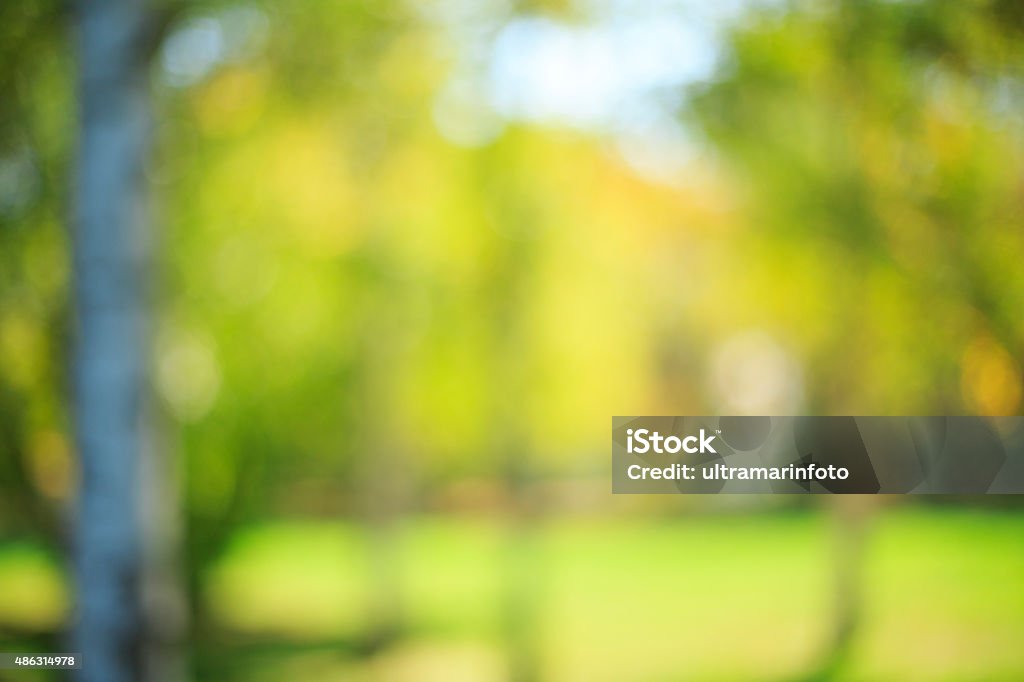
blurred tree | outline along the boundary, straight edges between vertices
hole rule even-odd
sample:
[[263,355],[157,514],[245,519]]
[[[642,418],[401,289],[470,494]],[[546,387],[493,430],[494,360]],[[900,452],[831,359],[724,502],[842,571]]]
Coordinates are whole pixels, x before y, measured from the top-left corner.
[[[64,400],[67,327],[66,283],[68,272],[63,224],[67,208],[67,162],[70,144],[71,58],[67,44],[67,16],[62,2],[14,2],[0,4],[0,164],[0,539],[38,543],[55,556],[63,554],[68,538],[64,521],[75,483],[73,450],[66,435],[67,413]],[[0,637],[19,650],[57,650],[65,648],[59,622],[37,628],[8,624]]]
[[[159,268],[161,317],[156,334],[156,387],[171,418],[179,425],[184,465],[188,595],[198,637],[205,645],[197,659],[201,675],[220,659],[216,626],[206,608],[202,587],[203,574],[241,524],[292,514],[315,516],[352,515],[364,521],[369,558],[363,632],[341,644],[369,654],[391,643],[401,630],[401,566],[395,550],[398,515],[406,509],[413,479],[396,413],[411,305],[416,302],[399,258],[395,222],[387,213],[401,202],[382,200],[376,181],[415,124],[405,90],[422,88],[414,65],[424,48],[417,30],[407,26],[407,9],[391,2],[305,6],[256,2],[195,7],[176,24],[156,64],[156,93],[162,116],[154,173],[169,237]],[[192,59],[209,40],[219,46],[204,59]]]
[[143,546],[139,476],[141,455],[147,447],[144,417],[148,382],[146,328],[149,317],[146,276],[151,266],[144,169],[149,143],[150,113],[148,83],[150,15],[146,3],[124,0],[110,2],[84,1],[77,8],[80,121],[73,236],[75,314],[73,411],[81,475],[74,542],[77,604],[73,649],[87,654],[90,662],[76,671],[82,681],[124,682],[141,679],[144,634],[141,600]]
[[1019,190],[1024,168],[1024,138],[1017,113],[1024,90],[1024,16],[1017,2],[964,3],[940,1],[923,3],[859,2],[796,2],[752,13],[731,36],[720,78],[695,90],[690,113],[745,192],[747,227],[734,245],[740,253],[760,253],[764,269],[738,273],[740,281],[760,281],[757,305],[779,335],[803,351],[808,363],[808,408],[813,412],[922,414],[968,412],[1013,414],[1020,406],[1020,358],[1024,336],[1019,311],[1024,303],[1024,276],[1015,264],[1024,250]]
[[[749,228],[740,238],[769,265],[760,274],[740,273],[752,281],[766,275],[756,302],[775,332],[805,352],[808,414],[899,414],[1017,414],[1021,404],[1021,355],[1024,350],[1024,277],[1017,264],[1024,255],[1024,231],[1019,192],[1024,176],[1024,136],[1018,113],[1024,93],[1024,14],[1019,3],[1001,2],[793,2],[757,12],[732,34],[720,78],[697,89],[689,113],[746,191]],[[865,523],[877,500],[836,500],[838,557],[832,637],[816,678],[829,678],[844,661],[859,621]],[[801,283],[798,296],[776,282],[780,278]]]
[[0,529],[12,535],[42,533],[59,546],[64,536],[60,517],[74,478],[64,433],[66,414],[60,397],[64,382],[64,355],[66,334],[65,282],[67,273],[61,224],[66,207],[65,170],[70,139],[61,109],[67,102],[69,54],[64,44],[66,23],[62,6],[55,2],[10,2],[0,7],[0,88],[5,94],[0,100],[0,357]]

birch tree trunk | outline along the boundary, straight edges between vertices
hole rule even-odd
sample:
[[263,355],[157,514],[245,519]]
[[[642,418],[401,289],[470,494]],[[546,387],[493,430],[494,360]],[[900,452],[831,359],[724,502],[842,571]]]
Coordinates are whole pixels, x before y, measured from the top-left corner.
[[124,682],[140,679],[143,635],[140,589],[143,561],[138,492],[139,462],[143,449],[143,404],[147,386],[145,274],[148,266],[148,241],[143,172],[149,134],[147,66],[144,54],[145,9],[142,0],[80,0],[76,6],[79,116],[79,135],[73,220],[74,282],[76,324],[73,357],[73,414],[80,468],[74,547],[77,611],[72,644],[85,662],[75,677],[82,682]]

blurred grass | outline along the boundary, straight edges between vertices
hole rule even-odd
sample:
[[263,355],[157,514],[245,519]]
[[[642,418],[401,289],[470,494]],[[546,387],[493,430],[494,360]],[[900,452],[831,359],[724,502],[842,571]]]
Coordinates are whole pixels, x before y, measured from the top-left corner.
[[[552,520],[538,526],[531,554],[521,558],[532,566],[539,609],[536,630],[547,680],[788,680],[811,668],[828,640],[832,533],[827,517],[812,510],[762,515],[694,516],[657,520],[601,517]],[[242,529],[206,577],[204,599],[227,641],[249,641],[264,653],[251,659],[218,644],[197,642],[226,664],[220,675],[241,679],[476,680],[503,679],[499,607],[504,521],[420,516],[404,522],[399,532],[400,586],[409,635],[397,645],[367,658],[322,643],[356,637],[369,623],[370,537],[354,524],[330,522],[279,522]],[[867,555],[864,628],[839,679],[960,680],[1024,680],[1024,518],[1018,514],[957,509],[895,507],[883,510],[876,520]],[[38,624],[64,588],[52,582],[61,575],[46,554],[18,545],[0,550],[0,623]],[[30,572],[50,580],[25,581]],[[39,615],[25,610],[31,603],[39,604]]]

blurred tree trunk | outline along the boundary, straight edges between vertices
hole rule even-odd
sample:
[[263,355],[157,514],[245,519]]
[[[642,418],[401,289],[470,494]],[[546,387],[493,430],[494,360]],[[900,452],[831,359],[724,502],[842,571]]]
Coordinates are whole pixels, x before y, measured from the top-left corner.
[[145,274],[148,268],[148,231],[144,193],[144,163],[149,135],[147,62],[144,56],[145,4],[132,0],[82,0],[77,6],[79,133],[73,224],[75,327],[73,410],[81,472],[74,543],[74,566],[77,595],[77,615],[73,633],[74,649],[86,659],[75,678],[84,682],[124,682],[141,679],[144,631],[141,606],[142,540],[138,493],[140,459],[144,448],[143,407],[147,386]]
[[[402,429],[393,423],[394,406],[399,398],[396,392],[396,375],[399,365],[394,330],[400,323],[400,315],[389,301],[400,300],[401,293],[393,289],[394,282],[379,278],[365,284],[370,293],[369,316],[363,320],[360,352],[362,373],[357,382],[362,409],[359,419],[361,429],[355,471],[358,511],[368,537],[367,555],[369,575],[368,594],[370,620],[365,639],[360,645],[365,654],[374,655],[391,646],[405,634],[404,607],[405,596],[402,583],[403,561],[399,528],[402,517],[407,513],[413,481],[412,461],[404,455],[403,445],[395,435]],[[385,272],[392,268],[383,254],[379,265]]]
[[841,494],[829,496],[826,501],[832,513],[833,559],[833,586],[831,628],[830,639],[818,666],[806,679],[810,681],[826,680],[834,678],[847,662],[862,620],[864,603],[863,588],[870,523],[881,503],[877,495],[859,495]]
[[835,519],[835,576],[833,606],[834,611],[833,644],[833,656],[844,657],[851,644],[862,618],[863,602],[863,574],[866,561],[868,532],[868,524],[877,505],[877,497],[870,495],[841,495],[831,500]]
[[507,652],[508,682],[534,682],[541,678],[539,642],[536,634],[541,597],[541,583],[537,534],[537,510],[529,489],[529,468],[526,462],[529,454],[521,437],[507,432],[497,445],[502,462],[502,473],[509,495],[509,504],[506,535],[501,558],[502,573],[501,626]]
[[495,268],[491,286],[495,299],[493,315],[493,371],[494,401],[491,427],[497,467],[508,495],[507,528],[501,558],[501,581],[500,618],[507,659],[507,677],[510,682],[534,682],[541,678],[541,661],[538,637],[536,633],[541,596],[542,569],[537,540],[537,505],[531,494],[531,456],[527,436],[525,406],[528,401],[528,341],[525,318],[528,285],[536,249],[533,243],[525,241],[507,243]]

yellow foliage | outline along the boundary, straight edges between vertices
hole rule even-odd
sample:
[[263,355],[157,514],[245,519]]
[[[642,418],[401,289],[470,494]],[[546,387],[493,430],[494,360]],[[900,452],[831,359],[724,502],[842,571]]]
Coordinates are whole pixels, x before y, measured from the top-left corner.
[[1021,400],[1021,368],[1010,354],[990,336],[978,335],[967,347],[962,356],[962,386],[965,402],[974,412],[984,415],[1012,415],[1018,411]]

